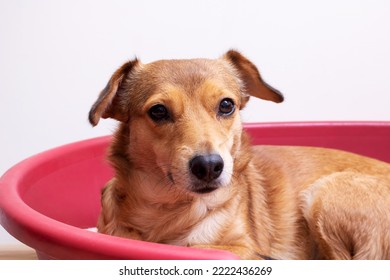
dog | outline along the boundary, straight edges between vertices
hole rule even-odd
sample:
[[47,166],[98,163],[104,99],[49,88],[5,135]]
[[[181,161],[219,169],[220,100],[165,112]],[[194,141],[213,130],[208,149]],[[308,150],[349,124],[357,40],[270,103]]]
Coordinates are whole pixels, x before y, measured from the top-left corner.
[[108,152],[108,158],[115,171],[115,175],[102,190],[101,203],[102,208],[97,227],[100,233],[140,240],[174,245],[226,250],[238,255],[242,259],[390,259],[390,164],[342,151],[311,147],[251,146],[249,138],[243,129],[239,111],[244,108],[250,96],[278,103],[283,101],[283,95],[264,81],[255,65],[238,51],[231,50],[218,59],[162,60],[144,64],[137,59],[127,62],[115,72],[90,110],[89,121],[95,127],[101,118],[111,118],[120,122]]

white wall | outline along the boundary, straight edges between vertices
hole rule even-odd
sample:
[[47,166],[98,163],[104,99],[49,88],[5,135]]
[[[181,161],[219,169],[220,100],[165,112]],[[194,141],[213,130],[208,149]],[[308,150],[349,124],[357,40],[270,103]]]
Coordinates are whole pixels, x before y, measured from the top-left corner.
[[[247,122],[313,120],[390,120],[390,2],[385,0],[349,1],[249,1],[245,0],[231,1],[185,1],[175,0],[153,1],[44,1],[0,0],[0,174],[19,161],[38,152],[66,143],[109,133],[113,130],[114,123],[110,121],[102,122],[99,127],[92,129],[87,121],[87,114],[98,93],[105,85],[113,71],[124,62],[136,55],[145,62],[163,58],[218,57],[231,47],[240,50],[257,65],[266,81],[283,92],[286,98],[285,103],[279,105],[254,100],[243,114]],[[0,231],[0,244],[14,242],[4,231]]]

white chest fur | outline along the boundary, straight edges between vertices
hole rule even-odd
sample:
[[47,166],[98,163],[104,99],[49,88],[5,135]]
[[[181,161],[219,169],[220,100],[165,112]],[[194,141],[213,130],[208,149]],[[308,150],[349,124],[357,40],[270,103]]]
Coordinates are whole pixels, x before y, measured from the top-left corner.
[[198,223],[194,225],[192,229],[179,241],[180,245],[190,246],[195,245],[213,244],[217,240],[221,238],[221,234],[222,230],[226,229],[227,224],[229,224],[232,216],[225,210],[218,207],[216,209],[214,203],[217,201],[204,200],[200,200],[193,206],[192,211],[197,213],[198,217],[202,217]]

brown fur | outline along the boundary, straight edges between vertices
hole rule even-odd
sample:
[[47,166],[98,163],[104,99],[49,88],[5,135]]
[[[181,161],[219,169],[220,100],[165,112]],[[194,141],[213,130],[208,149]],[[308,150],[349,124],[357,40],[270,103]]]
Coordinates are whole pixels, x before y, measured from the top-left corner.
[[[317,148],[260,146],[252,147],[242,127],[239,112],[251,96],[275,102],[283,102],[282,94],[265,83],[254,65],[237,51],[229,51],[221,59],[166,60],[143,64],[137,60],[128,62],[116,71],[90,111],[90,122],[95,126],[101,117],[117,119],[120,123],[109,152],[109,159],[116,171],[115,176],[102,191],[102,209],[97,228],[103,233],[153,242],[228,250],[245,259],[255,259],[267,256],[279,259],[390,259],[390,165],[376,160],[340,151]],[[222,172],[217,178],[207,182],[197,177],[192,167],[192,158],[211,154],[220,156],[224,164]],[[153,119],[150,109],[157,105],[164,105],[168,112],[163,119]],[[222,102],[226,97],[234,103],[236,110],[225,115],[221,110]]]

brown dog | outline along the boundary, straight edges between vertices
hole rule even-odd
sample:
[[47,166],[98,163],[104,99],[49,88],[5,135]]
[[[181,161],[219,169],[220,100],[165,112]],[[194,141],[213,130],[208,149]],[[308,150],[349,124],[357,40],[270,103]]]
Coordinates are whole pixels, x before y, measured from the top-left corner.
[[115,176],[102,191],[102,210],[97,229],[103,233],[153,242],[228,250],[245,259],[272,257],[278,259],[390,259],[390,165],[376,160],[340,151],[317,148],[260,146],[251,147],[242,127],[239,111],[244,107],[250,96],[281,103],[284,97],[262,80],[256,67],[238,52],[229,50],[221,59],[167,60],[143,64],[136,59],[126,63],[116,71],[90,111],[90,122],[95,126],[101,118],[113,118],[121,122],[110,149],[109,158],[116,172]]

